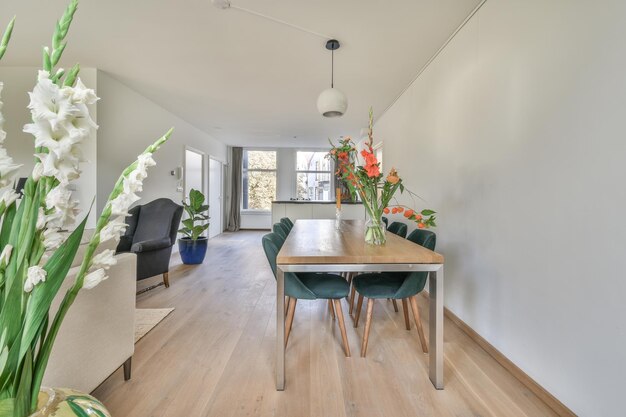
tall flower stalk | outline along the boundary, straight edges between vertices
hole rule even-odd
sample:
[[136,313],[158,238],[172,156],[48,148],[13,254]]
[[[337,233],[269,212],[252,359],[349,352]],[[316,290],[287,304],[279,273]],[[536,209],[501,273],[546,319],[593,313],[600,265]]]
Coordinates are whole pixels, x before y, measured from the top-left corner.
[[[106,270],[116,263],[113,250],[97,251],[98,245],[108,240],[118,239],[125,229],[124,219],[131,205],[138,200],[148,168],[155,165],[153,155],[171,135],[172,129],[151,145],[121,174],[100,216],[73,283],[67,292],[54,316],[50,316],[51,305],[68,273],[80,245],[88,215],[75,227],[79,203],[73,199],[70,184],[80,176],[80,164],[85,161],[82,152],[82,143],[96,131],[97,126],[90,116],[89,107],[98,100],[93,90],[86,87],[79,78],[80,65],[76,64],[68,72],[56,68],[66,47],[65,40],[78,5],[77,0],[72,0],[55,27],[51,47],[43,48],[43,68],[39,73],[27,107],[31,110],[32,122],[24,126],[24,132],[34,135],[35,167],[25,183],[21,202],[11,186],[20,166],[14,163],[2,145],[7,133],[2,129],[4,120],[0,112],[0,410],[0,416],[26,417],[35,411],[41,384],[55,340],[67,312],[82,289],[91,289],[107,278]],[[0,42],[0,59],[6,51],[13,27],[13,19]],[[61,230],[75,228],[69,235]]]
[[[425,209],[419,212],[397,203],[395,195],[399,189],[401,194],[406,190],[394,167],[385,178],[382,174],[380,164],[375,155],[373,147],[373,112],[370,108],[369,117],[368,138],[360,154],[364,162],[361,166],[356,164],[357,149],[350,137],[343,138],[337,146],[331,142],[332,147],[327,156],[335,161],[337,175],[341,177],[347,185],[353,197],[358,196],[363,204],[369,217],[365,232],[365,241],[371,244],[380,245],[386,243],[385,227],[382,221],[383,214],[389,214],[391,206],[393,213],[405,213],[406,218],[416,222],[418,228],[436,227],[434,211],[429,209]],[[391,205],[392,200],[397,204]],[[410,195],[415,195],[407,190]]]

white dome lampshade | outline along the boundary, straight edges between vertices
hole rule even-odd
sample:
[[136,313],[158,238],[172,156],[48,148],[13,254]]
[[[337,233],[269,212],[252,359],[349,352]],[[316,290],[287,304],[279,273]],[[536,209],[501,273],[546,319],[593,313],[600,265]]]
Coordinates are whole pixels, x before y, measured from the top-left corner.
[[328,88],[319,95],[317,102],[318,111],[325,117],[340,117],[347,111],[348,101],[346,95],[336,88]]

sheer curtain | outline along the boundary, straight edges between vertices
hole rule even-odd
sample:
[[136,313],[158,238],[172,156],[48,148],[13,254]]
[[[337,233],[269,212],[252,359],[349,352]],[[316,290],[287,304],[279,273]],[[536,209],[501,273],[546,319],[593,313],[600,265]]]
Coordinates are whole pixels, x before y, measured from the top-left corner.
[[241,222],[240,210],[242,191],[242,171],[243,151],[243,147],[232,147],[231,180],[230,184],[231,188],[231,194],[230,205],[228,213],[227,230],[231,232],[240,230]]

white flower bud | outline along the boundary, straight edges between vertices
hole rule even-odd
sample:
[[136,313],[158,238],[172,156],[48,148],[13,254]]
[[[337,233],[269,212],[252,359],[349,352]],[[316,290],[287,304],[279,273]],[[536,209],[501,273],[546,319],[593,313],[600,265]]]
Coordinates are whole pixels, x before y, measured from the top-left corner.
[[113,239],[117,241],[121,235],[126,229],[127,225],[124,223],[125,217],[120,215],[119,217],[112,219],[104,226],[100,232],[100,242],[104,242]]
[[83,284],[83,288],[88,289],[92,289],[100,283],[108,278],[105,273],[104,269],[100,268],[90,273],[85,276]]
[[19,194],[18,194],[12,189],[8,189],[10,190],[5,190],[0,198],[0,202],[4,202],[5,206],[5,207],[9,207],[12,204],[19,198]]
[[115,255],[115,251],[111,249],[107,249],[94,256],[92,262],[92,268],[99,268],[108,269],[117,263],[117,261],[114,256]]
[[13,247],[13,246],[7,243],[0,254],[0,266],[5,267],[8,265],[12,253]]
[[45,282],[47,273],[44,269],[38,266],[30,266],[27,271],[27,278],[24,285],[24,291],[29,293],[33,290],[35,286],[41,282]]

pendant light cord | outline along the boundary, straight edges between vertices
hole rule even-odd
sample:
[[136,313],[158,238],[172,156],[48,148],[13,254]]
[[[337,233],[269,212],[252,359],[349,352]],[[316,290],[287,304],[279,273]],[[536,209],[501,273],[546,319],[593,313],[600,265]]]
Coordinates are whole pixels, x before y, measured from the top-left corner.
[[332,50],[331,53],[331,88],[334,88],[334,50]]

